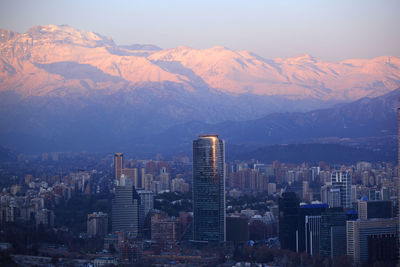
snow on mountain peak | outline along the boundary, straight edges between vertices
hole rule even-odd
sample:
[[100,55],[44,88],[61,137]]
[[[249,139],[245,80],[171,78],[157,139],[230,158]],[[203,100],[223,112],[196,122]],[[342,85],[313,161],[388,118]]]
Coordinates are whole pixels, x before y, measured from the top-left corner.
[[[20,34],[0,29],[0,91],[15,88],[27,95],[44,94],[58,87],[81,86],[81,79],[92,87],[102,89],[106,87],[117,89],[126,86],[139,86],[143,83],[157,83],[172,82],[178,84],[183,84],[185,88],[203,88],[208,87],[229,94],[239,94],[246,93],[262,95],[275,95],[294,98],[312,98],[328,100],[351,100],[366,96],[383,94],[396,88],[400,79],[400,58],[388,56],[371,59],[359,59],[347,60],[337,63],[320,60],[308,54],[288,58],[265,59],[251,52],[231,49],[221,46],[217,46],[207,49],[199,49],[183,46],[162,50],[152,45],[117,46],[111,39],[96,33],[78,30],[68,25],[47,25],[31,27],[26,33]],[[80,71],[71,70],[72,66]]]
[[33,37],[38,40],[45,42],[63,42],[90,47],[107,46],[114,46],[115,44],[112,39],[93,32],[85,31],[76,29],[68,25],[45,25],[43,26],[39,25],[30,28],[25,34]]

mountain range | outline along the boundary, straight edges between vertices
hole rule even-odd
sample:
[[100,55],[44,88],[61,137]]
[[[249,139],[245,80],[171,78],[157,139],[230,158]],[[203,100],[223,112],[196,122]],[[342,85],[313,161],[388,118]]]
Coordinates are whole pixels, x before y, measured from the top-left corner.
[[164,50],[154,45],[118,45],[111,39],[96,33],[81,31],[67,25],[34,26],[24,34],[0,29],[0,144],[22,152],[59,151],[109,151],[132,149],[141,153],[162,150],[160,146],[187,144],[198,133],[206,131],[216,131],[234,144],[254,145],[293,142],[318,142],[332,138],[360,138],[391,135],[394,128],[385,124],[393,119],[392,113],[385,114],[393,103],[388,100],[400,83],[400,57],[384,56],[371,59],[351,59],[338,62],[327,62],[308,55],[285,58],[266,59],[247,51],[237,51],[222,47],[199,50],[187,47],[178,47]]

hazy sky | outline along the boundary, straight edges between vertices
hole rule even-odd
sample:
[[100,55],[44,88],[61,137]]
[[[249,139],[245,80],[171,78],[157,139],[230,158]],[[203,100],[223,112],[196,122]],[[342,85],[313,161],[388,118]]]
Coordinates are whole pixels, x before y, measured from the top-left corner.
[[307,53],[323,59],[336,61],[348,58],[369,58],[385,55],[400,56],[400,0],[302,0],[285,1],[281,0],[246,1],[222,0],[206,1],[170,0],[148,1],[70,0],[66,1],[44,0],[0,0],[0,28],[23,32],[34,25],[59,24],[68,24],[81,30],[94,31],[112,38],[118,44],[148,43],[157,45],[163,48],[169,48],[181,45],[197,48],[209,48],[215,46],[225,46],[232,49],[249,50],[267,58],[286,57]]

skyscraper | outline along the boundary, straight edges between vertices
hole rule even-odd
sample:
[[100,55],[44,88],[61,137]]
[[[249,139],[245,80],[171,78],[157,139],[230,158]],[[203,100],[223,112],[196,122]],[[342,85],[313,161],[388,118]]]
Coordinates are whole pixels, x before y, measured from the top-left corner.
[[340,191],[340,200],[342,207],[347,208],[352,208],[352,201],[351,203],[352,196],[351,198],[352,192],[351,188],[352,182],[352,178],[350,172],[344,171],[333,171],[331,177],[332,187],[334,188],[338,188]]
[[155,195],[153,191],[145,190],[137,190],[137,192],[140,198],[139,215],[139,225],[142,227],[144,225],[145,219],[149,212],[154,209],[154,195]]
[[320,234],[320,255],[324,257],[337,258],[345,254],[346,254],[346,223],[347,217],[342,207],[337,207],[335,208],[330,208],[323,212],[321,217]]
[[321,214],[328,208],[328,204],[310,204],[306,205],[301,205],[298,211],[298,215],[297,220],[298,220],[296,232],[296,251],[301,252],[305,251],[312,255],[319,254],[319,243]]
[[119,180],[122,173],[123,165],[123,153],[115,153],[114,156],[114,165],[115,179],[118,180]]
[[285,249],[295,251],[297,251],[297,232],[298,228],[299,206],[300,201],[297,196],[295,192],[285,192],[279,200],[279,238],[281,246],[281,249]]
[[198,139],[193,141],[193,203],[194,221],[193,236],[194,240],[199,241],[222,242],[226,241],[225,205],[225,148],[224,141],[219,139],[218,135],[200,135]]
[[118,231],[131,233],[136,236],[138,232],[139,222],[139,214],[140,198],[138,194],[133,186],[115,186],[115,195],[112,204],[112,231],[114,232]]

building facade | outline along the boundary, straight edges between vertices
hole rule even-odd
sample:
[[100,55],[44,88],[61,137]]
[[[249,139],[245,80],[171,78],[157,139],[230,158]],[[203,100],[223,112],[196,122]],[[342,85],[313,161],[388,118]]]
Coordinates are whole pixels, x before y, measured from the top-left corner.
[[100,212],[93,212],[95,213],[88,214],[87,225],[87,234],[91,236],[103,236],[107,235],[108,231],[108,216],[106,213]]
[[121,176],[123,167],[123,153],[115,153],[114,156],[114,175],[116,180],[119,180]]
[[352,208],[352,180],[351,173],[346,171],[333,171],[331,175],[331,179],[332,187],[334,188],[338,188],[340,191],[340,198],[341,206],[345,208]]
[[346,222],[347,218],[346,214],[341,206],[340,208],[330,208],[323,212],[321,216],[320,235],[320,255],[324,257],[337,258],[341,256],[346,254]]
[[193,141],[193,204],[194,220],[193,237],[195,241],[226,242],[225,202],[225,145],[223,140],[219,139],[218,135],[201,135],[198,139]]
[[392,218],[393,214],[392,201],[383,201],[378,200],[374,201],[358,201],[358,219],[363,220],[375,218]]
[[287,250],[297,251],[297,231],[298,227],[299,207],[300,200],[294,192],[285,192],[279,200],[279,237],[281,248]]
[[373,241],[377,241],[372,238],[378,236],[391,236],[396,235],[397,229],[397,223],[395,219],[372,219],[368,220],[361,220],[347,221],[346,227],[347,245],[347,255],[351,257],[355,266],[360,266],[368,262],[369,258],[368,248],[374,245]]
[[142,226],[144,225],[146,217],[150,211],[154,209],[154,198],[155,194],[151,191],[147,190],[137,190],[137,192],[140,198],[139,215],[139,225]]
[[112,232],[128,232],[136,236],[138,232],[139,222],[139,214],[140,198],[133,186],[115,186],[115,195],[112,204]]

